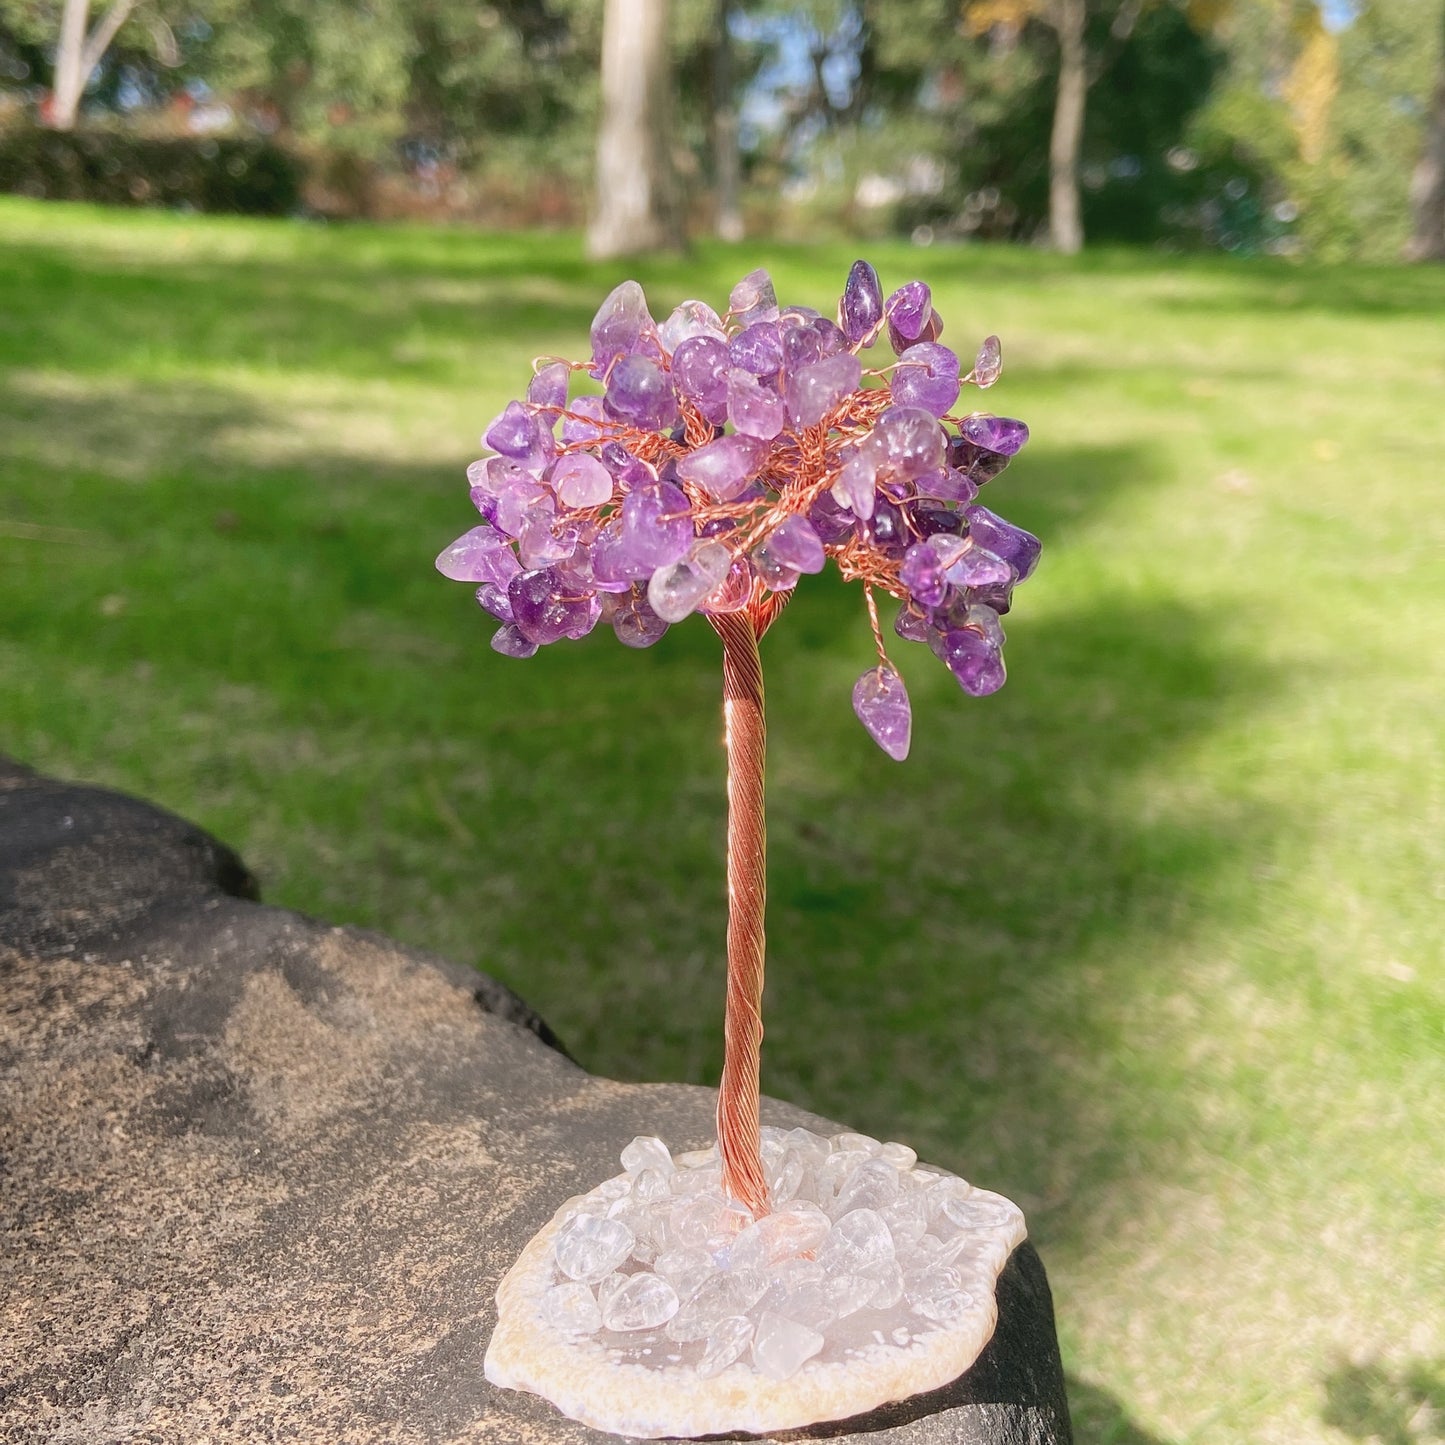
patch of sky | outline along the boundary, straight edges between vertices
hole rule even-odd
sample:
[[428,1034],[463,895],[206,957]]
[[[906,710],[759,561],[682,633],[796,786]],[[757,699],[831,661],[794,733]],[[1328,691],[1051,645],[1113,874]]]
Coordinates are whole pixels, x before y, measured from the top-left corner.
[[739,43],[766,48],[769,52],[745,94],[740,109],[740,138],[745,148],[756,146],[762,136],[779,132],[798,101],[814,92],[820,84],[828,106],[841,111],[850,103],[860,71],[859,53],[862,41],[862,18],[855,6],[844,6],[826,28],[802,9],[783,14],[757,15],[735,12],[729,22],[731,32]]

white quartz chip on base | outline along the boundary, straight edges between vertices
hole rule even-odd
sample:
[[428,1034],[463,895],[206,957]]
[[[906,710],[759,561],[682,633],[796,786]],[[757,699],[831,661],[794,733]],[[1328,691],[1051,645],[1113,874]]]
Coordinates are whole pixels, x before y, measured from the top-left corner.
[[973,1364],[996,1324],[995,1283],[1011,1252],[1027,1236],[1022,1213],[1009,1201],[941,1170],[920,1166],[912,1149],[850,1132],[832,1136],[764,1127],[761,1146],[773,1210],[758,1220],[723,1192],[716,1148],[673,1156],[661,1139],[638,1137],[621,1153],[625,1173],[566,1203],[526,1248],[497,1290],[499,1319],[486,1355],[485,1376],[496,1385],[533,1391],[591,1427],[639,1438],[780,1430],[853,1415],[946,1384]]

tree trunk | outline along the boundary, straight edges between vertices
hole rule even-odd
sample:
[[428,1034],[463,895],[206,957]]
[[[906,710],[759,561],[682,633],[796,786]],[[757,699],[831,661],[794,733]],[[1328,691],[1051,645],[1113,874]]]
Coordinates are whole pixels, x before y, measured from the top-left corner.
[[679,208],[671,162],[671,73],[668,41],[670,0],[606,0],[603,24],[601,83],[602,92],[596,175],[597,192],[594,215],[588,231],[588,253],[598,259],[661,249],[681,249],[683,242]]
[[55,60],[49,123],[53,129],[68,131],[74,128],[87,76],[83,70],[83,55],[90,0],[65,0]]
[[52,101],[48,122],[55,129],[68,131],[74,128],[81,100],[90,77],[134,7],[136,0],[115,0],[93,32],[87,38],[86,29],[90,0],[65,0],[55,62]]
[[1442,12],[1442,40],[1432,98],[1426,119],[1423,149],[1411,180],[1410,197],[1413,223],[1411,236],[1405,247],[1405,259],[1414,261],[1445,261],[1445,12]]
[[745,233],[739,200],[740,174],[737,113],[733,100],[731,38],[728,24],[731,10],[731,0],[718,0],[717,38],[714,56],[714,110],[713,115],[716,206],[715,228],[719,239],[730,242],[742,241]]
[[1086,0],[1057,0],[1052,12],[1060,48],[1060,65],[1050,145],[1050,181],[1049,226],[1051,247],[1070,256],[1081,251],[1083,240],[1079,179],[1079,158],[1082,140],[1088,79],[1085,40]]

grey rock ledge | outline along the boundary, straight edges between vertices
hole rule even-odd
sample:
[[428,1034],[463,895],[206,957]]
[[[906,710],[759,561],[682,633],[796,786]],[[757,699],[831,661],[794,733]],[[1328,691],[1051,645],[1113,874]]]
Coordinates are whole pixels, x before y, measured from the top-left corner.
[[[563,1418],[539,1398],[492,1388],[481,1373],[498,1279],[560,1202],[616,1172],[618,1151],[637,1133],[658,1133],[682,1150],[711,1140],[714,1094],[692,1086],[622,1084],[585,1074],[517,995],[482,975],[363,932],[260,904],[256,884],[234,853],[182,819],[119,793],[55,782],[0,758],[0,1408],[0,1439],[20,1445],[110,1441],[537,1442],[573,1445],[617,1439]],[[1072,1440],[1048,1286],[1038,1255],[1025,1243],[1000,1277],[998,1330],[976,1366],[946,1388],[859,1417],[771,1437],[923,1445],[1066,1445]],[[831,1132],[841,1127],[770,1101],[764,1118]]]

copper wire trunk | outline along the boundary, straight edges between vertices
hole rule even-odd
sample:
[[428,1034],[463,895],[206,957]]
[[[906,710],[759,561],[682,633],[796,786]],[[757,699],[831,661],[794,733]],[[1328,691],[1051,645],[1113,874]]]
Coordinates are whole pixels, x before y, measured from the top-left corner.
[[727,863],[728,896],[727,965],[724,1061],[719,1096],[717,1122],[724,1188],[757,1215],[768,1212],[767,1187],[761,1162],[759,1128],[761,1004],[764,983],[766,875],[765,766],[766,738],[763,679],[757,640],[772,617],[756,618],[750,610],[709,617],[723,641],[724,699],[728,802]]

